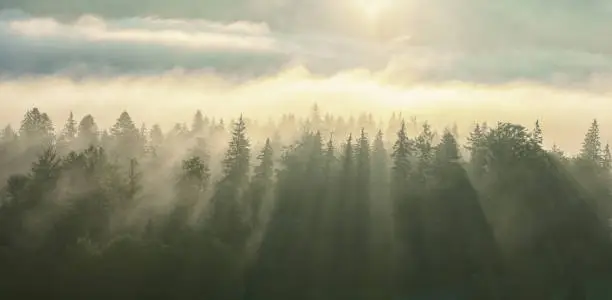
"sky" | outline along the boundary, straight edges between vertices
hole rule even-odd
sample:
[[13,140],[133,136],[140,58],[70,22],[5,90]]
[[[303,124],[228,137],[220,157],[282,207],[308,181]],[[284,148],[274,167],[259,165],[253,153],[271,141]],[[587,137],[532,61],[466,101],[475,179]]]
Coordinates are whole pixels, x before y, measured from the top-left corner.
[[0,109],[0,122],[17,123],[26,109],[35,106],[49,112],[59,125],[71,109],[78,115],[93,113],[101,125],[109,125],[122,110],[128,110],[135,119],[169,126],[176,121],[188,120],[197,108],[211,115],[233,116],[242,113],[264,116],[293,111],[302,112],[315,101],[325,110],[344,114],[371,111],[384,114],[394,110],[410,111],[441,126],[455,121],[467,128],[475,121],[513,121],[530,126],[537,118],[542,121],[548,144],[556,143],[570,150],[579,146],[579,140],[593,118],[601,120],[603,137],[612,141],[612,127],[610,94],[612,61],[612,2],[603,0],[335,0],[226,0],[222,1],[100,0],[0,0]]

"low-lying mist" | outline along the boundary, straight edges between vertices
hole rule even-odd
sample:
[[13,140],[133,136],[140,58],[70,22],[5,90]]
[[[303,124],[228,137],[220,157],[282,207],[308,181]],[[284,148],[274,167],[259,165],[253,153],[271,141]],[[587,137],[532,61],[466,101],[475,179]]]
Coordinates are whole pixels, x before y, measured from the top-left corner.
[[[36,107],[46,112],[59,126],[71,110],[77,117],[95,112],[96,122],[103,127],[111,126],[121,111],[128,111],[136,123],[159,124],[166,131],[182,120],[189,120],[197,109],[207,115],[228,120],[244,113],[250,118],[264,122],[271,118],[277,121],[282,113],[305,117],[314,103],[318,104],[322,111],[347,118],[370,112],[376,121],[387,122],[393,112],[401,112],[405,115],[427,122],[439,130],[456,123],[462,133],[468,133],[476,121],[493,124],[500,120],[525,124],[540,120],[548,136],[544,142],[549,149],[555,143],[573,154],[577,151],[584,130],[594,118],[599,119],[603,129],[612,126],[606,117],[609,106],[606,93],[577,89],[563,89],[558,87],[519,82],[499,85],[480,85],[465,83],[430,83],[397,78],[410,78],[409,74],[397,72],[391,64],[386,70],[375,72],[364,70],[345,71],[332,76],[315,75],[300,67],[290,67],[274,76],[237,81],[210,73],[188,72],[178,70],[158,75],[127,75],[108,78],[98,77],[85,77],[77,80],[67,76],[46,76],[8,78],[0,83],[1,120],[17,126],[24,111]],[[602,130],[602,138],[606,141],[612,138],[612,133]]]

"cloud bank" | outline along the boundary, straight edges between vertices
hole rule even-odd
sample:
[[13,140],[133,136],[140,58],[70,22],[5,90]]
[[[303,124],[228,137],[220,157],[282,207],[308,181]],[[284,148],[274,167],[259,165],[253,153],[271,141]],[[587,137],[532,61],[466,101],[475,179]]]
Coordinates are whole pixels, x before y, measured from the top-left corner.
[[[74,77],[160,74],[173,70],[214,73],[225,77],[246,80],[274,75],[283,70],[301,66],[313,73],[328,76],[356,69],[366,69],[373,72],[386,71],[391,82],[403,85],[419,82],[466,82],[480,84],[501,84],[526,81],[566,88],[590,86],[612,76],[612,42],[602,37],[610,33],[601,18],[567,29],[553,25],[567,20],[579,21],[579,17],[566,13],[569,8],[553,10],[555,17],[542,17],[535,23],[536,14],[520,5],[513,7],[504,1],[497,5],[484,5],[468,14],[466,10],[474,2],[466,0],[466,6],[450,5],[442,9],[443,0],[437,0],[425,5],[415,0],[397,6],[403,8],[385,12],[378,25],[355,17],[348,23],[363,30],[362,35],[351,35],[332,30],[324,33],[314,30],[291,31],[263,21],[190,19],[137,16],[115,19],[88,14],[68,19],[31,15],[19,10],[0,10],[0,74],[5,77],[49,75],[59,74]],[[372,37],[366,29],[376,29],[380,32]],[[401,20],[394,14],[408,12]],[[296,10],[299,6],[284,6]],[[328,13],[340,10],[332,7]]]

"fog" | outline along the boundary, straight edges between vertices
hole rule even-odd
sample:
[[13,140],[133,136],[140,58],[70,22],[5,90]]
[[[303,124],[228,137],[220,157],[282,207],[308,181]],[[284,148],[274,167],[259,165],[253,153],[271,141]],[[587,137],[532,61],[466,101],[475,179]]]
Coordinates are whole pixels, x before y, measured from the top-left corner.
[[363,70],[345,71],[332,76],[319,76],[311,74],[305,68],[293,67],[270,77],[254,79],[239,83],[211,74],[175,71],[153,76],[120,76],[112,78],[84,78],[79,80],[58,76],[7,79],[0,82],[1,121],[17,126],[26,110],[37,107],[48,113],[58,128],[71,110],[78,118],[93,112],[100,127],[110,127],[122,111],[128,111],[136,123],[159,124],[167,131],[176,123],[188,122],[198,108],[207,116],[227,119],[236,118],[242,113],[265,122],[270,118],[277,120],[282,113],[306,116],[313,104],[317,103],[324,112],[347,117],[365,112],[373,113],[376,120],[388,121],[392,112],[404,112],[404,116],[416,116],[419,120],[428,121],[439,130],[456,122],[463,134],[469,132],[476,121],[494,124],[498,121],[506,121],[529,125],[539,119],[546,134],[545,146],[551,147],[554,143],[573,153],[577,151],[585,129],[595,117],[602,123],[602,139],[607,142],[612,136],[606,129],[612,127],[608,117],[611,106],[606,92],[592,92],[582,89],[562,89],[530,83],[517,83],[501,85],[481,85],[462,83],[430,84],[419,82],[402,85],[385,83],[389,73]]

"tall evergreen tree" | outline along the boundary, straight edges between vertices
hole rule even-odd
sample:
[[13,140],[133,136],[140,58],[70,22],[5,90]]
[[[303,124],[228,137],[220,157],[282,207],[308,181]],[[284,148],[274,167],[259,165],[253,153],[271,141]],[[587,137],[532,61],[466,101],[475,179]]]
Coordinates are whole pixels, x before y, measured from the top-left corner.
[[21,126],[19,131],[19,135],[31,142],[37,143],[39,142],[48,143],[53,136],[53,125],[50,119],[46,113],[41,113],[38,108],[34,108],[27,111],[21,123]]
[[461,164],[458,145],[452,133],[447,130],[443,135],[440,144],[436,146],[432,177],[435,182],[428,198],[423,204],[424,217],[424,237],[425,249],[424,253],[427,258],[427,272],[422,274],[433,288],[439,290],[452,289],[459,284],[468,288],[469,299],[490,299],[500,292],[490,293],[491,289],[498,289],[494,284],[499,275],[499,259],[493,231],[489,225],[483,209],[480,205],[477,192],[472,186],[466,172]]
[[481,125],[477,123],[474,129],[467,138],[467,142],[466,149],[469,150],[470,156],[470,167],[472,174],[479,178],[485,173],[485,169],[487,153],[487,150],[485,146],[486,142],[487,129],[485,124]]
[[88,147],[92,145],[96,146],[99,142],[99,137],[98,128],[92,115],[86,115],[80,122],[78,127],[77,140],[78,146],[83,149],[90,148]]
[[77,129],[77,124],[74,118],[72,111],[71,111],[62,131],[61,136],[62,139],[69,142],[75,139],[78,132]]
[[251,194],[250,205],[250,212],[251,226],[258,228],[261,224],[261,211],[262,205],[271,191],[273,182],[274,168],[274,151],[271,144],[270,139],[266,139],[265,145],[257,157],[259,161],[259,165],[255,167],[253,179],[251,183],[250,194]]
[[534,142],[541,147],[542,147],[543,143],[543,136],[542,131],[539,120],[537,120],[535,124],[535,127],[532,134]]
[[198,156],[193,156],[182,161],[181,170],[179,174],[175,185],[175,189],[177,196],[177,200],[176,205],[170,215],[165,230],[164,238],[168,241],[172,241],[176,239],[177,235],[183,233],[188,228],[189,220],[197,203],[203,200],[204,194],[210,178],[210,170],[205,160]]
[[241,115],[237,122],[234,123],[231,139],[222,164],[223,170],[223,177],[217,185],[217,189],[213,198],[213,212],[211,223],[213,229],[221,240],[241,250],[246,240],[248,232],[248,225],[245,221],[245,215],[247,210],[243,198],[245,189],[248,185],[250,166],[250,142],[246,134],[246,126],[243,118]]
[[140,132],[131,118],[129,114],[124,110],[110,130],[113,140],[116,153],[121,157],[130,159],[135,157],[142,152],[144,145]]
[[417,168],[416,174],[421,183],[421,188],[428,184],[427,180],[430,176],[431,170],[431,166],[434,156],[434,142],[435,134],[432,132],[431,127],[428,123],[424,123],[422,129],[421,133],[417,137],[414,146],[418,162],[416,166]]
[[196,113],[194,116],[191,128],[191,131],[193,135],[198,135],[202,134],[205,126],[205,124],[202,112],[198,109]]
[[400,197],[404,195],[402,191],[405,187],[411,172],[412,165],[411,162],[411,158],[413,150],[413,142],[408,138],[406,130],[406,125],[404,121],[402,121],[399,131],[397,133],[397,138],[393,146],[392,159],[393,157],[393,167],[392,165],[393,173],[393,189],[395,190],[396,196]]
[[585,136],[579,156],[582,160],[591,162],[598,165],[601,161],[601,145],[599,127],[597,120],[593,120],[590,127]]

